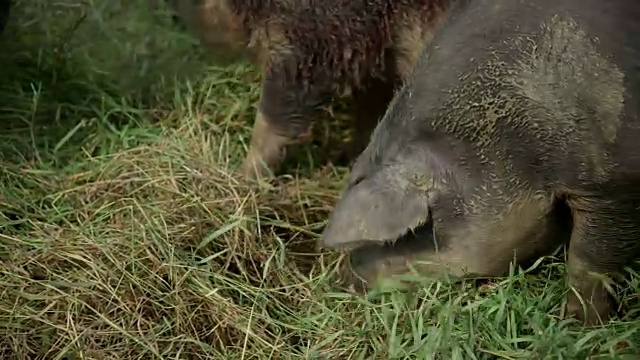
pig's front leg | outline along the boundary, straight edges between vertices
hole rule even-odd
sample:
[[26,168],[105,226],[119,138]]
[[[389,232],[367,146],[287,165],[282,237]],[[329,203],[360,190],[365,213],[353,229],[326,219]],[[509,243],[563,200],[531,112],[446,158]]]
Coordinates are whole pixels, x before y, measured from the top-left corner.
[[242,173],[245,178],[251,180],[272,175],[277,171],[286,155],[287,146],[308,142],[311,138],[312,122],[317,116],[316,108],[320,101],[319,92],[315,89],[306,87],[298,83],[288,83],[284,76],[277,72],[266,77],[262,85],[262,91],[259,107],[256,115],[249,149],[242,166]]

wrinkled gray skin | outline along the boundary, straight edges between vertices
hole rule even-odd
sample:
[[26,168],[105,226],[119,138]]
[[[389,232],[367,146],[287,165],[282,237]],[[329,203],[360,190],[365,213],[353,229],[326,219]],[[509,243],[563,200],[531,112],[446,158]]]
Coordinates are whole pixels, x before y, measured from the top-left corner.
[[370,284],[380,279],[414,270],[424,274],[447,274],[460,277],[504,275],[512,261],[532,261],[569,240],[567,312],[590,326],[608,320],[612,304],[603,282],[638,258],[640,248],[640,0],[477,0],[460,2],[420,60],[409,83],[395,97],[367,147],[354,164],[349,181],[332,214],[320,244],[325,248],[349,250],[354,279]]

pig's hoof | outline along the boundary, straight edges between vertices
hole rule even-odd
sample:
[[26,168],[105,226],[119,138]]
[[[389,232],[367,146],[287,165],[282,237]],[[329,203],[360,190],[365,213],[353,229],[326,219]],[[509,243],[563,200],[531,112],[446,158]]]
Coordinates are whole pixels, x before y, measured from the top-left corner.
[[259,170],[255,169],[251,166],[245,165],[244,164],[241,170],[241,175],[244,180],[251,182],[255,181],[260,178],[263,177],[261,172]]
[[609,299],[605,297],[594,299],[590,302],[589,302],[584,299],[581,300],[573,291],[568,294],[566,309],[566,316],[575,318],[581,322],[583,326],[590,327],[606,324],[611,319],[611,305]]
[[247,157],[243,163],[241,170],[241,176],[247,181],[256,181],[259,179],[267,179],[272,177],[272,173],[259,159],[255,159],[251,157]]

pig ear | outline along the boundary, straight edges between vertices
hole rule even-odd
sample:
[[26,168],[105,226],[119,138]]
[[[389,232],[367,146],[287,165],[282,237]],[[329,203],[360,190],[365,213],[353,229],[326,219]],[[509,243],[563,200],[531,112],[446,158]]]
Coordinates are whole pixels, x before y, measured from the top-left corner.
[[370,177],[364,178],[347,189],[332,212],[328,224],[323,233],[321,241],[322,247],[335,249],[358,246],[362,242],[377,242],[394,241],[410,230],[415,228],[428,220],[429,214],[428,191],[408,181],[398,169],[386,168]]

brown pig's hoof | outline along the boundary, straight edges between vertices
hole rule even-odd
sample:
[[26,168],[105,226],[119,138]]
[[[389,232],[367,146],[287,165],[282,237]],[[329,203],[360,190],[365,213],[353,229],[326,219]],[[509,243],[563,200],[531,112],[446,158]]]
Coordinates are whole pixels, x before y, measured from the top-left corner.
[[259,179],[269,179],[273,177],[273,173],[263,162],[260,157],[253,154],[248,154],[243,162],[241,170],[241,176],[247,181],[256,181]]
[[268,176],[268,172],[259,170],[261,168],[254,168],[253,164],[243,164],[241,171],[241,175],[243,179],[249,182],[253,182],[266,177],[267,174]]

